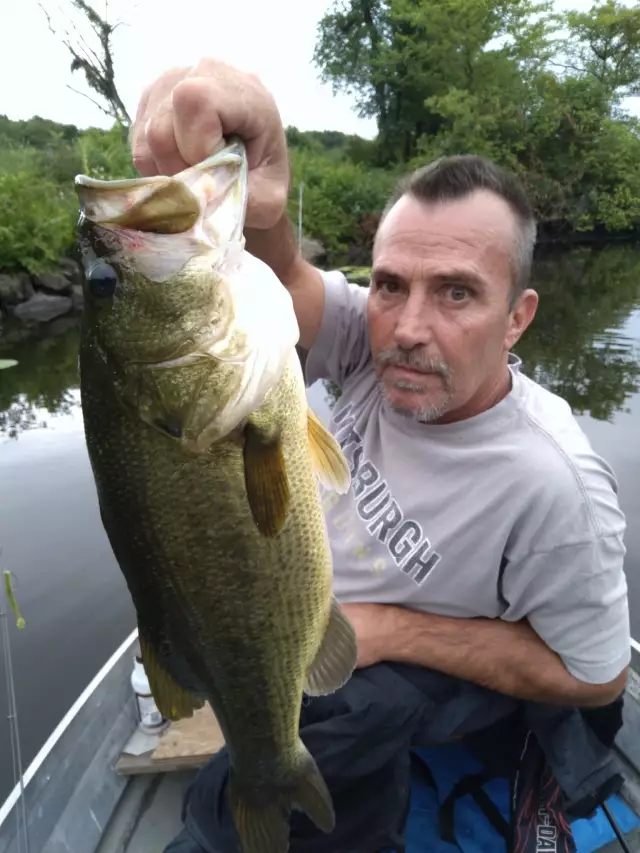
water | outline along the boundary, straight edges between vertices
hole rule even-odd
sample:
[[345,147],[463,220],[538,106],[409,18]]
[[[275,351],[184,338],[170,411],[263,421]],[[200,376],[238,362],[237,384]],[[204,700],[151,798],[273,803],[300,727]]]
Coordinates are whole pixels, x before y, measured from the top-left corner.
[[[128,592],[101,525],[84,439],[78,389],[77,364],[78,330],[67,319],[50,325],[45,338],[0,343],[0,357],[16,358],[20,365],[0,373],[0,566],[14,572],[16,593],[27,625],[21,632],[10,622],[25,767],[101,665],[136,625]],[[612,464],[619,478],[621,503],[630,521],[640,515],[640,246],[614,246],[603,251],[575,250],[538,259],[534,273],[541,300],[537,318],[516,349],[524,362],[524,371],[568,400],[597,450]],[[634,636],[640,638],[640,530],[632,521],[627,534],[627,564]],[[8,726],[0,723],[0,804],[13,786]],[[333,398],[321,384],[309,390],[312,406],[325,421]],[[0,672],[0,718],[5,716],[4,672]]]

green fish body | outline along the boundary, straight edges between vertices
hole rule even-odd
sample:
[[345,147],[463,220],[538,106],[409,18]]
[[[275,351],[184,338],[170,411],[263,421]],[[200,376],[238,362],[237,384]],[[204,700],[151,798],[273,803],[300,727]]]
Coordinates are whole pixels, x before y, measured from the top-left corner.
[[332,800],[317,766],[299,738],[298,725],[302,696],[331,692],[346,683],[356,664],[356,636],[332,594],[332,561],[317,481],[342,493],[349,487],[349,468],[337,444],[309,409],[303,376],[296,350],[298,328],[289,294],[270,270],[244,250],[243,233],[247,170],[243,145],[234,142],[203,163],[174,177],[102,183],[79,175],[75,182],[81,205],[80,242],[86,276],[80,352],[81,393],[86,438],[103,524],[135,605],[143,660],[158,707],[167,718],[177,721],[209,701],[223,732],[230,760],[229,800],[244,853],[285,853],[289,846],[289,810],[299,807],[326,833],[335,826]]

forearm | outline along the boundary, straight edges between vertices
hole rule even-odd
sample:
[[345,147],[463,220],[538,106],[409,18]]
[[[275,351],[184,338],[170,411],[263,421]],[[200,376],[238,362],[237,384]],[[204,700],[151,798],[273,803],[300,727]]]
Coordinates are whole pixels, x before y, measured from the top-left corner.
[[245,228],[244,233],[247,251],[259,258],[269,266],[281,280],[286,287],[296,284],[295,280],[303,263],[302,257],[298,247],[293,227],[285,211],[281,219],[270,229],[255,229]]
[[391,636],[389,658],[432,668],[514,697],[543,703],[571,706],[600,706],[612,701],[624,688],[624,675],[609,685],[590,685],[577,679],[568,672],[559,656],[544,643],[526,622],[510,623],[497,619],[463,619],[437,616],[394,608],[396,624]]
[[299,344],[308,351],[313,344],[320,328],[324,306],[324,285],[319,271],[303,259],[298,247],[292,226],[286,214],[271,229],[245,229],[246,249],[269,266],[288,290],[291,295],[300,331]]

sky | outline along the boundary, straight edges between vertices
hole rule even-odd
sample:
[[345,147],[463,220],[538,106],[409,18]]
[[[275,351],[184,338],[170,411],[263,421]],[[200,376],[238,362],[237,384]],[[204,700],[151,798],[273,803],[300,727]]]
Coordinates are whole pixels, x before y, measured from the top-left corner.
[[[114,35],[116,83],[132,118],[143,88],[171,65],[194,65],[201,57],[212,56],[257,74],[273,93],[285,124],[295,125],[302,130],[332,129],[372,138],[376,131],[374,120],[359,118],[352,98],[343,94],[334,96],[330,85],[321,83],[318,71],[312,62],[318,22],[333,4],[328,0],[163,0],[108,0],[108,21],[123,21]],[[35,115],[83,127],[92,126],[109,127],[112,121],[87,99],[69,90],[68,84],[88,93],[82,73],[70,73],[70,53],[49,30],[44,13],[37,0],[23,0],[11,4],[11,16],[4,15],[0,35],[0,113],[12,119],[26,119]],[[81,20],[68,0],[42,0],[55,26],[64,31],[65,19]],[[555,0],[557,8],[589,9],[593,0]],[[105,0],[92,0],[97,11],[104,15]],[[635,99],[633,111],[640,113],[640,99]],[[10,1],[0,0],[0,7]]]

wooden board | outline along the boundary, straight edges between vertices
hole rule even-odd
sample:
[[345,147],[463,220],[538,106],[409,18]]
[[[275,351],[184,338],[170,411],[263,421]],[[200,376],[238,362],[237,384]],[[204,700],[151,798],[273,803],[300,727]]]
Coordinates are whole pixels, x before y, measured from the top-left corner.
[[195,712],[193,717],[173,723],[159,738],[158,745],[152,750],[141,755],[128,755],[126,745],[120,758],[116,765],[116,772],[125,775],[134,775],[147,773],[168,772],[199,768],[224,745],[224,738],[210,706],[206,704],[203,708]]

